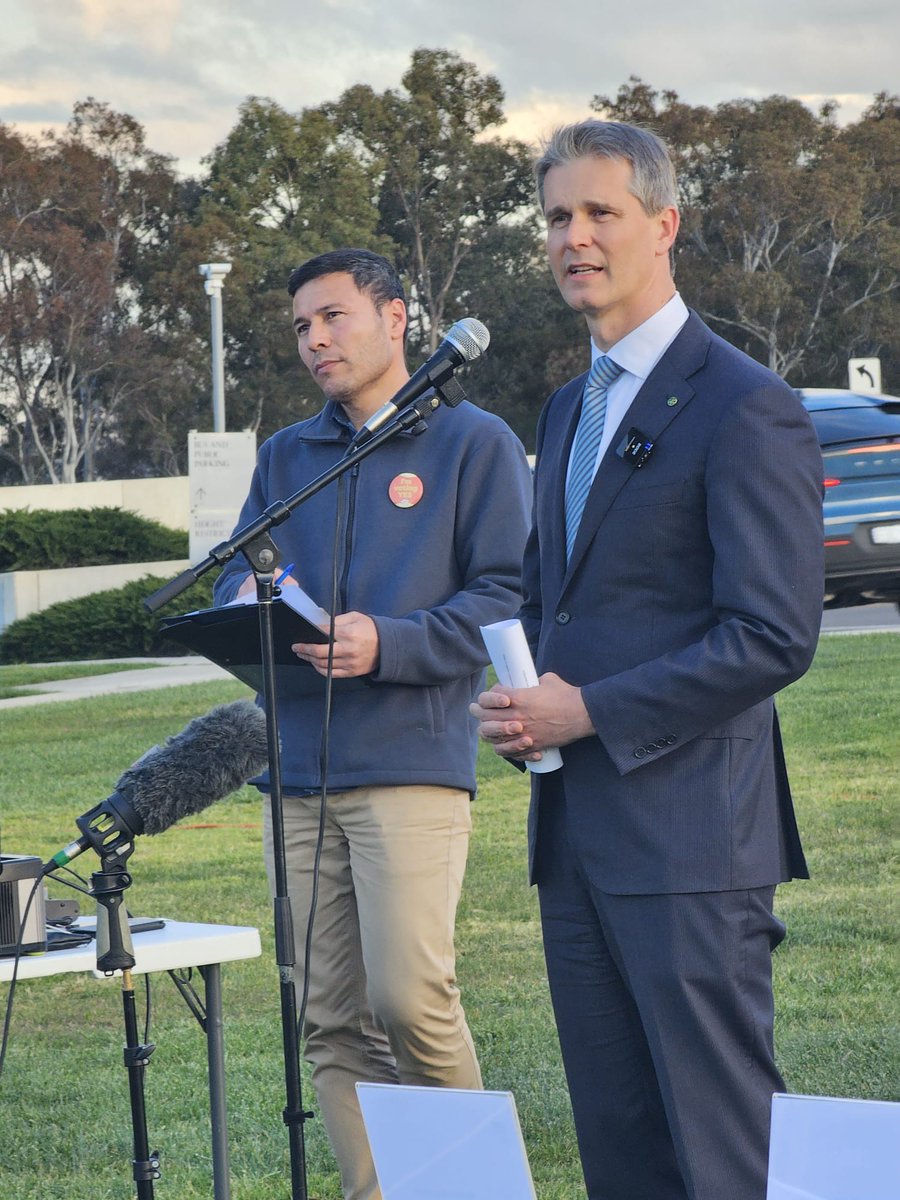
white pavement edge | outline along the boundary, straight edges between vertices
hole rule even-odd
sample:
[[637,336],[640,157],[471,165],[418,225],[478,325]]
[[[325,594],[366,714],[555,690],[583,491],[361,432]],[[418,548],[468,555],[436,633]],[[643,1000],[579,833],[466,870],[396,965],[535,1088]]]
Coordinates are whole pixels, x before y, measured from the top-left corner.
[[[126,692],[136,692],[189,684],[234,679],[227,671],[203,658],[187,657],[136,659],[110,659],[68,664],[85,666],[118,663],[148,664],[135,669],[27,685],[35,694],[0,700],[0,709],[31,706],[49,702],[81,699],[93,696]],[[55,664],[31,664],[35,666],[49,666]]]

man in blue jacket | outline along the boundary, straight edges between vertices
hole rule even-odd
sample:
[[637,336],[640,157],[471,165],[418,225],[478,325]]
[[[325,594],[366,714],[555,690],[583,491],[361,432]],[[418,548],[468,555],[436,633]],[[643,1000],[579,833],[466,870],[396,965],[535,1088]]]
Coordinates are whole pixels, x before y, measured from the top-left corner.
[[[320,1107],[338,1160],[346,1200],[380,1196],[354,1089],[357,1080],[479,1089],[482,1077],[455,983],[454,924],[467,853],[477,737],[466,706],[481,685],[486,657],[478,626],[512,616],[520,602],[520,572],[530,506],[530,477],[522,446],[500,418],[465,403],[433,413],[423,434],[402,433],[357,465],[341,485],[326,487],[274,531],[282,562],[295,564],[292,577],[323,608],[330,605],[336,539],[339,577],[332,673],[338,682],[333,700],[324,831],[304,1033]],[[244,525],[274,501],[291,495],[343,457],[354,434],[409,378],[404,355],[407,314],[401,281],[387,259],[360,249],[326,253],[298,267],[289,280],[299,355],[328,400],[318,415],[282,430],[264,444],[239,524]],[[285,834],[298,963],[302,965],[320,815],[322,694],[279,700],[283,753]],[[219,604],[256,588],[245,565],[233,560],[215,585]],[[293,648],[307,670],[326,672],[327,647],[300,643]],[[266,860],[271,875],[271,814],[265,806]]]
[[772,696],[805,672],[814,654],[823,606],[822,462],[811,421],[785,381],[720,339],[684,304],[675,287],[670,258],[679,223],[675,177],[665,145],[650,132],[622,123],[591,120],[556,131],[536,167],[551,269],[565,302],[585,316],[597,358],[590,372],[563,385],[547,401],[538,426],[534,527],[525,555],[522,620],[538,664],[539,687],[487,692],[474,707],[484,734],[506,757],[533,759],[548,747],[562,747],[562,769],[534,777],[530,828],[533,877],[538,885],[549,979],[590,1200],[765,1200],[771,1096],[785,1087],[774,1060],[771,952],[785,932],[772,910],[776,884],[806,874]]

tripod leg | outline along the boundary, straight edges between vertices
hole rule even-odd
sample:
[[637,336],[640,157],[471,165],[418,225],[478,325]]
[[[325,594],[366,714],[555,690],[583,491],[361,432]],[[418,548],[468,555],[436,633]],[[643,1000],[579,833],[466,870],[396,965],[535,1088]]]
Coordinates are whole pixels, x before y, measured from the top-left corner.
[[125,969],[123,973],[123,987],[122,992],[126,1034],[124,1057],[129,1079],[133,1133],[133,1174],[137,1187],[137,1200],[153,1200],[153,1181],[160,1178],[159,1153],[149,1151],[144,1093],[144,1071],[155,1046],[140,1044],[131,969]]
[[98,969],[110,974],[118,969],[122,969],[122,993],[126,1040],[124,1058],[129,1080],[133,1137],[133,1177],[136,1184],[138,1200],[153,1200],[153,1181],[160,1177],[158,1152],[149,1152],[144,1094],[144,1070],[154,1049],[154,1045],[143,1045],[139,1040],[132,972],[135,962],[127,913],[123,900],[123,892],[131,883],[131,877],[124,866],[134,847],[129,843],[106,855],[101,856],[101,871],[92,874],[92,895],[98,900],[97,927]]

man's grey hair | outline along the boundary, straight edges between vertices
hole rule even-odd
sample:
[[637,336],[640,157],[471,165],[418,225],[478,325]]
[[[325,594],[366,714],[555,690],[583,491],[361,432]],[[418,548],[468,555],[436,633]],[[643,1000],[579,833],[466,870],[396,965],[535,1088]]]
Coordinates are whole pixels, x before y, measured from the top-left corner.
[[543,150],[534,167],[540,206],[544,210],[544,180],[549,169],[586,156],[625,160],[632,166],[632,174],[629,190],[637,198],[648,215],[653,216],[668,206],[677,206],[677,187],[674,168],[667,146],[657,135],[644,128],[621,122],[590,119],[556,129],[543,145]]

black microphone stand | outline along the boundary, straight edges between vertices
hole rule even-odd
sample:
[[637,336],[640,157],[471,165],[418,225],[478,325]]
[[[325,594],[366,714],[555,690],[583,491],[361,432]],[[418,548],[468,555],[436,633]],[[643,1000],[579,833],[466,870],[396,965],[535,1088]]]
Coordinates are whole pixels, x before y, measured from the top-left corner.
[[[344,458],[287,499],[270,504],[259,517],[234,533],[230,539],[214,547],[204,561],[187,569],[144,600],[144,606],[152,614],[171,601],[215,567],[224,565],[240,551],[247,560],[256,579],[264,704],[266,718],[275,883],[274,916],[276,959],[279,970],[286,1104],[282,1117],[288,1128],[291,1170],[291,1200],[307,1200],[304,1124],[313,1114],[303,1110],[295,978],[295,961],[292,913],[287,888],[280,747],[277,710],[272,607],[278,550],[268,531],[290,518],[292,511],[395,436],[417,427],[443,402],[453,408],[465,399],[465,392],[453,375],[433,380],[434,392],[402,408],[395,419],[354,449],[353,442]],[[446,376],[446,366],[439,373]]]
[[108,974],[122,970],[122,994],[126,1040],[124,1051],[124,1061],[128,1073],[133,1135],[133,1172],[138,1200],[154,1200],[153,1182],[160,1178],[159,1152],[149,1150],[144,1089],[144,1071],[155,1048],[152,1044],[143,1044],[140,1040],[131,970],[135,964],[133,945],[122,894],[133,880],[124,866],[133,851],[133,843],[118,837],[111,849],[101,852],[101,869],[91,875],[91,893],[97,901],[97,969]]

